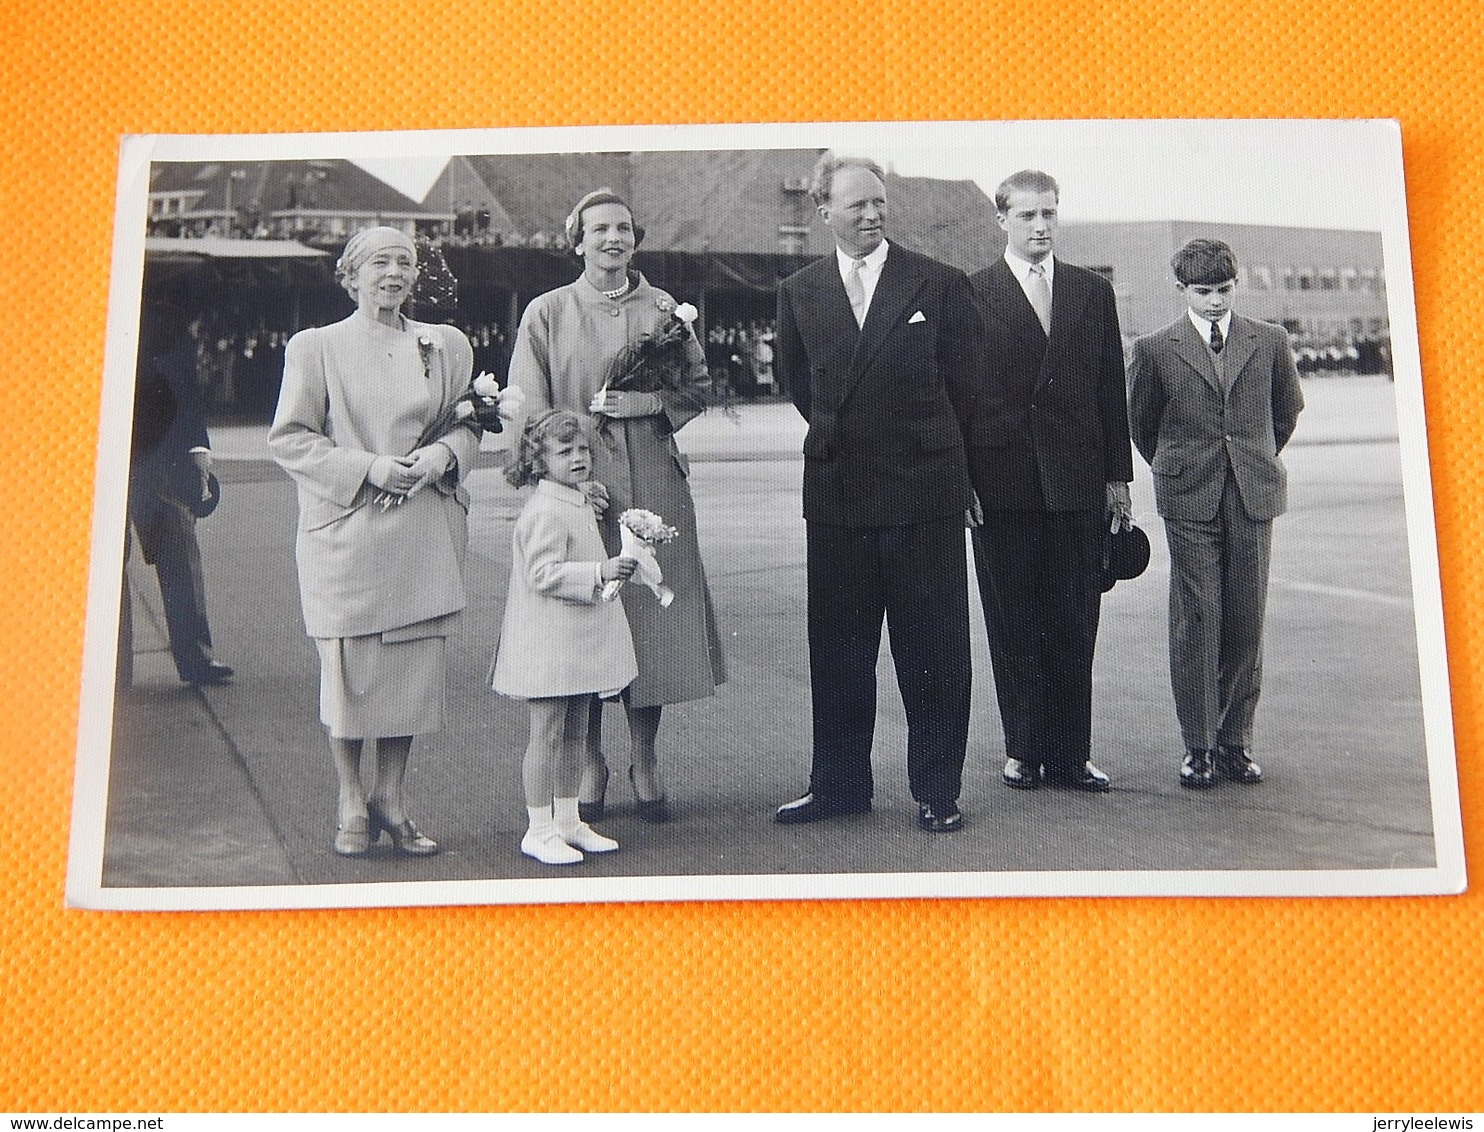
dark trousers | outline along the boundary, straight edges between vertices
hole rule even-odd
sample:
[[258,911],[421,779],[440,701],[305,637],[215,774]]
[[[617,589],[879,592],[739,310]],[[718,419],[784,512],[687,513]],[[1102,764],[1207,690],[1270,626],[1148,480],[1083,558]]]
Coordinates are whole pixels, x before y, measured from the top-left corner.
[[1209,521],[1164,519],[1171,560],[1170,621],[1170,657],[1173,691],[1184,744],[1193,749],[1211,749],[1219,744],[1250,748],[1256,707],[1261,688],[1263,626],[1270,559],[1271,521],[1254,521],[1246,515],[1235,480],[1229,472],[1216,517]]
[[165,501],[159,506],[150,522],[138,531],[145,560],[153,565],[157,574],[171,650],[178,673],[184,680],[200,673],[212,657],[212,642],[207,618],[203,568],[195,528],[195,516],[184,507],[172,501]]
[[908,725],[908,773],[912,796],[919,801],[952,801],[959,797],[967,738],[971,689],[966,560],[962,519],[955,518],[902,526],[857,528],[811,522],[807,524],[808,619],[813,717],[812,793],[820,797],[863,800],[873,796],[871,753],[876,715],[877,669],[883,619],[888,627],[891,652]]
[[1050,512],[1025,510],[992,510],[974,534],[975,559],[1007,756],[1059,775],[1075,773],[1091,758],[1092,665],[1100,612],[1103,515],[1101,511]]

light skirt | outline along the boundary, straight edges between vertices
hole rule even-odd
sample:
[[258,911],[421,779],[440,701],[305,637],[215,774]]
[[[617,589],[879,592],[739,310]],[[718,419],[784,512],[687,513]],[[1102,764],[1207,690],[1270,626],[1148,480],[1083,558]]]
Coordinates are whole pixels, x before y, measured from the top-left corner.
[[398,630],[395,637],[390,633],[348,638],[315,639],[321,662],[320,714],[332,737],[346,739],[373,738],[422,734],[440,730],[445,724],[446,637],[439,635],[402,639],[407,630]]

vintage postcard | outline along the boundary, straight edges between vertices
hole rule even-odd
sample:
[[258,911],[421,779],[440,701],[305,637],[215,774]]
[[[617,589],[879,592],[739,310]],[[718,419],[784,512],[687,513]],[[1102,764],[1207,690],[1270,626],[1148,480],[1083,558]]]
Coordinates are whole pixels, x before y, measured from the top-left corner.
[[1466,886],[1399,129],[1386,121],[1103,121],[796,124],[123,139],[119,174],[68,898],[84,908],[172,910],[545,902],[898,897],[1449,894]]

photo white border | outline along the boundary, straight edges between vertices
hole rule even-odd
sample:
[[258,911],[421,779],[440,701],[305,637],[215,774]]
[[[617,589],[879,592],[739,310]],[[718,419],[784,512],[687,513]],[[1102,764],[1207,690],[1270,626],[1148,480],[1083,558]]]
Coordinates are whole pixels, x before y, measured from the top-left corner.
[[[1388,896],[1459,893],[1466,887],[1463,841],[1399,128],[1390,120],[1110,120],[1106,121],[838,123],[580,127],[274,135],[139,135],[123,138],[120,154],[101,410],[67,891],[69,905],[99,909],[185,910],[704,900],[1064,896]],[[1054,148],[1088,144],[1136,150],[1178,142],[1195,152],[1260,150],[1362,160],[1371,177],[1354,189],[1371,195],[1383,247],[1430,794],[1436,866],[1429,869],[1318,871],[959,872],[668,876],[457,881],[182,888],[116,888],[102,884],[127,479],[115,470],[127,464],[151,162],[443,157],[462,154],[832,148],[848,152],[1035,142]],[[1324,226],[1306,215],[1290,222]]]

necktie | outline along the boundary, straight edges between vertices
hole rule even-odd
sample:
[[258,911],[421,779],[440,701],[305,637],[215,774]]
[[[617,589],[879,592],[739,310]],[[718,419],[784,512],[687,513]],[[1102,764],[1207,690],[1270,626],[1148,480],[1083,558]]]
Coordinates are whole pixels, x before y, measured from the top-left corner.
[[1042,265],[1037,264],[1031,267],[1029,274],[1029,298],[1044,332],[1049,336],[1051,317],[1052,298],[1050,288]]
[[1210,347],[1213,353],[1218,354],[1221,352],[1224,346],[1224,338],[1219,323],[1211,322]]
[[865,291],[861,274],[865,261],[861,259],[852,260],[850,269],[845,278],[845,288],[859,328],[863,325],[866,314],[866,302]]

